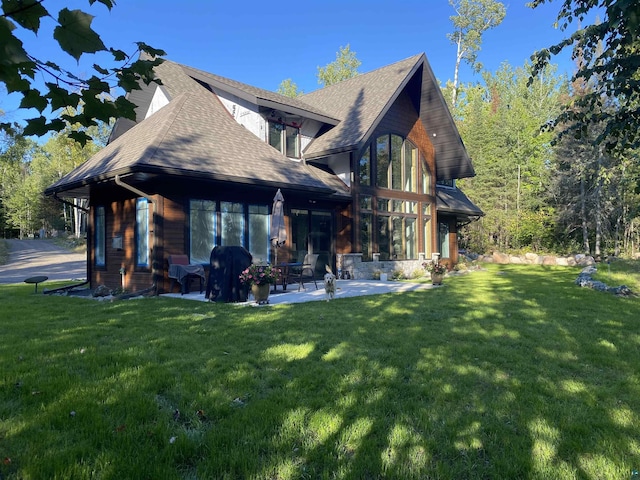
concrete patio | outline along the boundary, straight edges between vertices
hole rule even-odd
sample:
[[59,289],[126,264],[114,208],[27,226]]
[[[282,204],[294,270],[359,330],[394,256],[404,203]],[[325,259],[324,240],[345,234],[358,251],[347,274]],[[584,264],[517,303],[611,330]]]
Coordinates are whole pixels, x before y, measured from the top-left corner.
[[[335,299],[359,296],[363,296],[397,292],[405,292],[435,288],[440,288],[429,283],[419,283],[367,280],[337,280]],[[270,293],[268,305],[289,304],[316,301],[325,301],[326,297],[322,281],[318,279],[318,290],[313,283],[305,283],[305,289],[298,291],[298,284],[290,284],[285,292],[280,285],[275,293]],[[163,297],[181,298],[185,300],[206,301],[205,294],[197,291],[182,295],[178,293],[162,294]],[[257,306],[250,295],[249,301],[237,305],[252,305]]]

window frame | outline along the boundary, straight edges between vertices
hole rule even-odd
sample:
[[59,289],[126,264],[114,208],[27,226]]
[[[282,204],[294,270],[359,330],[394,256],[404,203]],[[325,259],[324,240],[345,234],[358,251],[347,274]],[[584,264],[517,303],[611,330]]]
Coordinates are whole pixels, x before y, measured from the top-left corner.
[[[225,219],[232,221],[231,225],[240,230],[240,245],[250,250],[253,243],[252,236],[257,234],[250,227],[255,224],[254,220],[259,217],[265,217],[260,222],[264,228],[262,234],[266,234],[265,244],[267,260],[271,255],[271,246],[269,238],[269,231],[271,214],[270,205],[266,203],[262,204],[253,202],[247,203],[228,200],[214,200],[199,198],[189,198],[188,202],[189,206],[189,241],[189,256],[192,263],[208,264],[210,251],[217,246],[236,245],[232,238],[223,243]],[[211,247],[205,258],[194,258],[194,233],[202,234],[204,232],[194,232],[194,212],[197,210],[211,213],[210,229],[204,242],[211,241]],[[226,206],[232,207],[229,211],[223,211]],[[263,248],[260,254],[264,254],[265,250]],[[193,206],[203,207],[197,209]]]
[[94,263],[96,267],[106,267],[106,210],[103,204],[95,207],[94,232]]
[[428,168],[427,159],[418,146],[405,136],[392,132],[387,132],[373,136],[356,157],[357,207],[360,216],[367,215],[367,220],[359,222],[358,240],[363,254],[363,260],[369,259],[376,253],[380,253],[380,260],[415,260],[419,258],[421,241],[425,242],[422,249],[430,248],[432,242],[425,237],[424,228],[433,224],[425,221],[421,205],[431,203],[431,172]]
[[[300,129],[298,125],[285,122],[280,119],[273,119],[269,118],[267,121],[267,143],[281,153],[289,158],[301,159],[301,138]],[[275,142],[276,138],[273,137],[273,132],[278,129],[278,142]],[[293,148],[291,148],[289,138],[294,137],[294,143]],[[295,155],[290,155],[291,152]],[[291,132],[294,134],[290,136]]]
[[[149,218],[150,220],[149,209],[149,205],[150,203],[147,198],[141,197],[136,199],[136,224],[135,228],[136,248],[136,267],[146,268],[150,266],[150,245],[149,241],[150,237]],[[141,208],[143,204],[145,208]]]

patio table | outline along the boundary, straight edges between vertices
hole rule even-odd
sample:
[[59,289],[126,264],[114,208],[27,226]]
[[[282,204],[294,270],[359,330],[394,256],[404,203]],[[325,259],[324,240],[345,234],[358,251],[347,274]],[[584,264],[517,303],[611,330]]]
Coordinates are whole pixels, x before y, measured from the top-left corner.
[[[300,267],[304,264],[301,262],[292,262],[288,263],[281,263],[276,266],[281,270],[281,283],[284,291],[286,292],[287,284],[292,273],[292,268],[296,267]],[[274,286],[274,292],[277,286],[277,282]]]

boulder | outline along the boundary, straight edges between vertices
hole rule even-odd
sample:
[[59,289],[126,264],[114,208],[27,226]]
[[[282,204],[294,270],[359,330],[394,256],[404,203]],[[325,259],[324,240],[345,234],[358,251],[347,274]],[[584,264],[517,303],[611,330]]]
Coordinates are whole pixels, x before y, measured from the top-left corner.
[[510,263],[510,259],[509,255],[503,253],[497,252],[493,252],[492,256],[495,263],[502,264],[508,264]]
[[588,255],[580,254],[576,254],[575,258],[577,265],[582,266],[589,265],[593,265],[596,263],[594,258],[592,256]]
[[525,255],[525,259],[530,263],[535,264],[539,262],[540,258],[540,257],[538,254],[530,252],[527,252]]
[[556,258],[553,256],[543,256],[542,261],[542,265],[556,265]]

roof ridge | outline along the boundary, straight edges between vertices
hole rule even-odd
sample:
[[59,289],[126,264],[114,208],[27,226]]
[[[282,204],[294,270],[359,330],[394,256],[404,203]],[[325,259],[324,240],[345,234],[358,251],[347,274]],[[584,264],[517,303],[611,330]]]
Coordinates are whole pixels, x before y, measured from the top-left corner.
[[414,60],[415,64],[422,56],[426,56],[423,52],[406,58],[388,65],[382,66],[364,73],[359,73],[355,76],[327,86],[321,87],[311,92],[306,93],[300,96],[304,100],[305,96],[314,94],[321,91],[325,91],[341,87],[344,87],[344,85],[353,81],[362,80],[363,77],[372,76],[383,70],[390,69],[400,64],[406,63],[410,60]]

